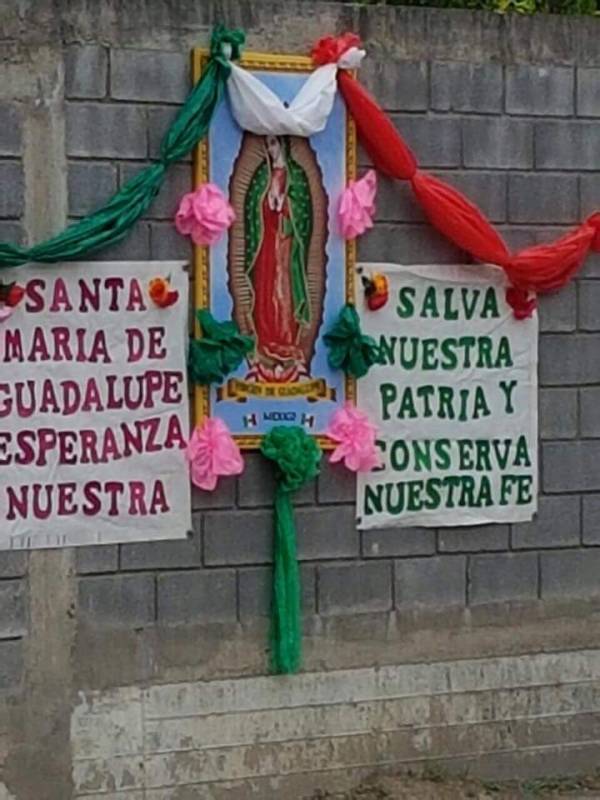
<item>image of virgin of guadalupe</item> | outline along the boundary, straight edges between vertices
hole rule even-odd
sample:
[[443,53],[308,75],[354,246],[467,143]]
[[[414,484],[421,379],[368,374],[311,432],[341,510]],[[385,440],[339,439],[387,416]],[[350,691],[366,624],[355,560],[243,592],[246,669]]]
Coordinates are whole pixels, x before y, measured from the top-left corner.
[[[306,138],[246,134],[232,176],[230,193],[237,220],[230,232],[229,261],[230,287],[234,300],[234,316],[243,332],[254,336],[255,344],[246,379],[262,382],[291,383],[310,378],[310,363],[322,314],[325,283],[327,210],[327,200],[316,158]],[[239,250],[243,241],[243,255]]]

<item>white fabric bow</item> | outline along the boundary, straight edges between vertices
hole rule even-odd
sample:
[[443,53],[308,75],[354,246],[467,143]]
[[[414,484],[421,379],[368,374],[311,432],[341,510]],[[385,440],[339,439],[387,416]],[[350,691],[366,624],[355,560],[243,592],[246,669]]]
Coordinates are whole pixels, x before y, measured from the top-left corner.
[[251,73],[231,62],[231,71],[227,84],[228,93],[233,114],[242,129],[260,135],[290,135],[308,137],[324,129],[333,106],[336,90],[336,74],[338,68],[351,69],[357,68],[365,55],[365,51],[352,46],[343,54],[337,63],[323,65],[312,72],[290,105],[286,107],[278,96]]

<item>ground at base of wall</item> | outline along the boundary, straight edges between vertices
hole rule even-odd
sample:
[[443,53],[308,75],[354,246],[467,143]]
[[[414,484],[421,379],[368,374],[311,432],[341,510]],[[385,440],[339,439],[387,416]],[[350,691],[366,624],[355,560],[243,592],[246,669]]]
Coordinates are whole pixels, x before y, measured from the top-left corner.
[[539,779],[518,783],[509,783],[482,781],[468,777],[451,777],[442,772],[432,771],[419,776],[408,773],[384,778],[364,783],[348,792],[337,793],[317,791],[310,800],[557,800],[562,797],[571,800],[600,800],[600,769],[592,775],[574,777]]

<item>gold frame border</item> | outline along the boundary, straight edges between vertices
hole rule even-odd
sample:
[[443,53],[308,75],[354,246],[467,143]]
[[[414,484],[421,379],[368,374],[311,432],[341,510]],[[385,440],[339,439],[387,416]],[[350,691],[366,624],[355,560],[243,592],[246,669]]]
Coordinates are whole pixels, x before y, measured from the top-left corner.
[[[270,54],[250,52],[243,54],[239,63],[242,67],[257,70],[264,70],[288,72],[306,72],[315,69],[312,60],[307,56]],[[194,245],[194,310],[209,307],[210,289],[210,255],[208,247]],[[194,187],[209,180],[209,155],[208,136],[200,141],[194,150],[193,165],[193,183]],[[357,167],[357,144],[355,124],[347,111],[346,118],[346,179],[351,180],[356,179]],[[356,267],[356,245],[353,241],[346,241],[346,261],[345,290],[346,302],[354,302]],[[209,387],[194,386],[194,420],[196,424],[210,413]],[[194,85],[199,80],[209,58],[209,51],[202,48],[195,48],[192,52],[192,76]],[[237,435],[233,436],[242,450],[258,449],[264,434],[246,435]],[[356,384],[353,378],[345,376],[345,398],[355,402],[356,392]],[[317,434],[314,438],[323,449],[331,449],[335,446],[328,437]],[[194,332],[195,336],[201,335],[196,321]]]

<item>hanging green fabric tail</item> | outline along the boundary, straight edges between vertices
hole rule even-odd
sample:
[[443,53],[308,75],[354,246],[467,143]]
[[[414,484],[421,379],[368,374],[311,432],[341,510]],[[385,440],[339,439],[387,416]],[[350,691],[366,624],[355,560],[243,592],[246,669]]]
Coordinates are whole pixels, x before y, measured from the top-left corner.
[[291,495],[310,479],[318,476],[321,451],[314,439],[298,426],[275,426],[263,439],[261,450],[265,456],[275,462],[277,483],[274,508],[275,518],[273,590],[271,616],[271,651],[272,665],[275,672],[285,674],[297,671],[301,662],[301,617],[300,600],[301,596],[294,515]]
[[163,184],[167,168],[188,153],[206,134],[215,109],[222,97],[230,69],[227,57],[230,51],[232,59],[238,58],[244,41],[244,33],[238,30],[230,31],[218,25],[213,32],[211,43],[211,56],[200,80],[192,90],[164,137],[161,146],[159,162],[149,166],[129,181],[98,211],[70,226],[49,240],[29,248],[7,243],[0,243],[0,267],[18,266],[28,262],[41,262],[48,263],[78,259],[105,246],[115,244],[125,236],[131,227],[148,209]]

